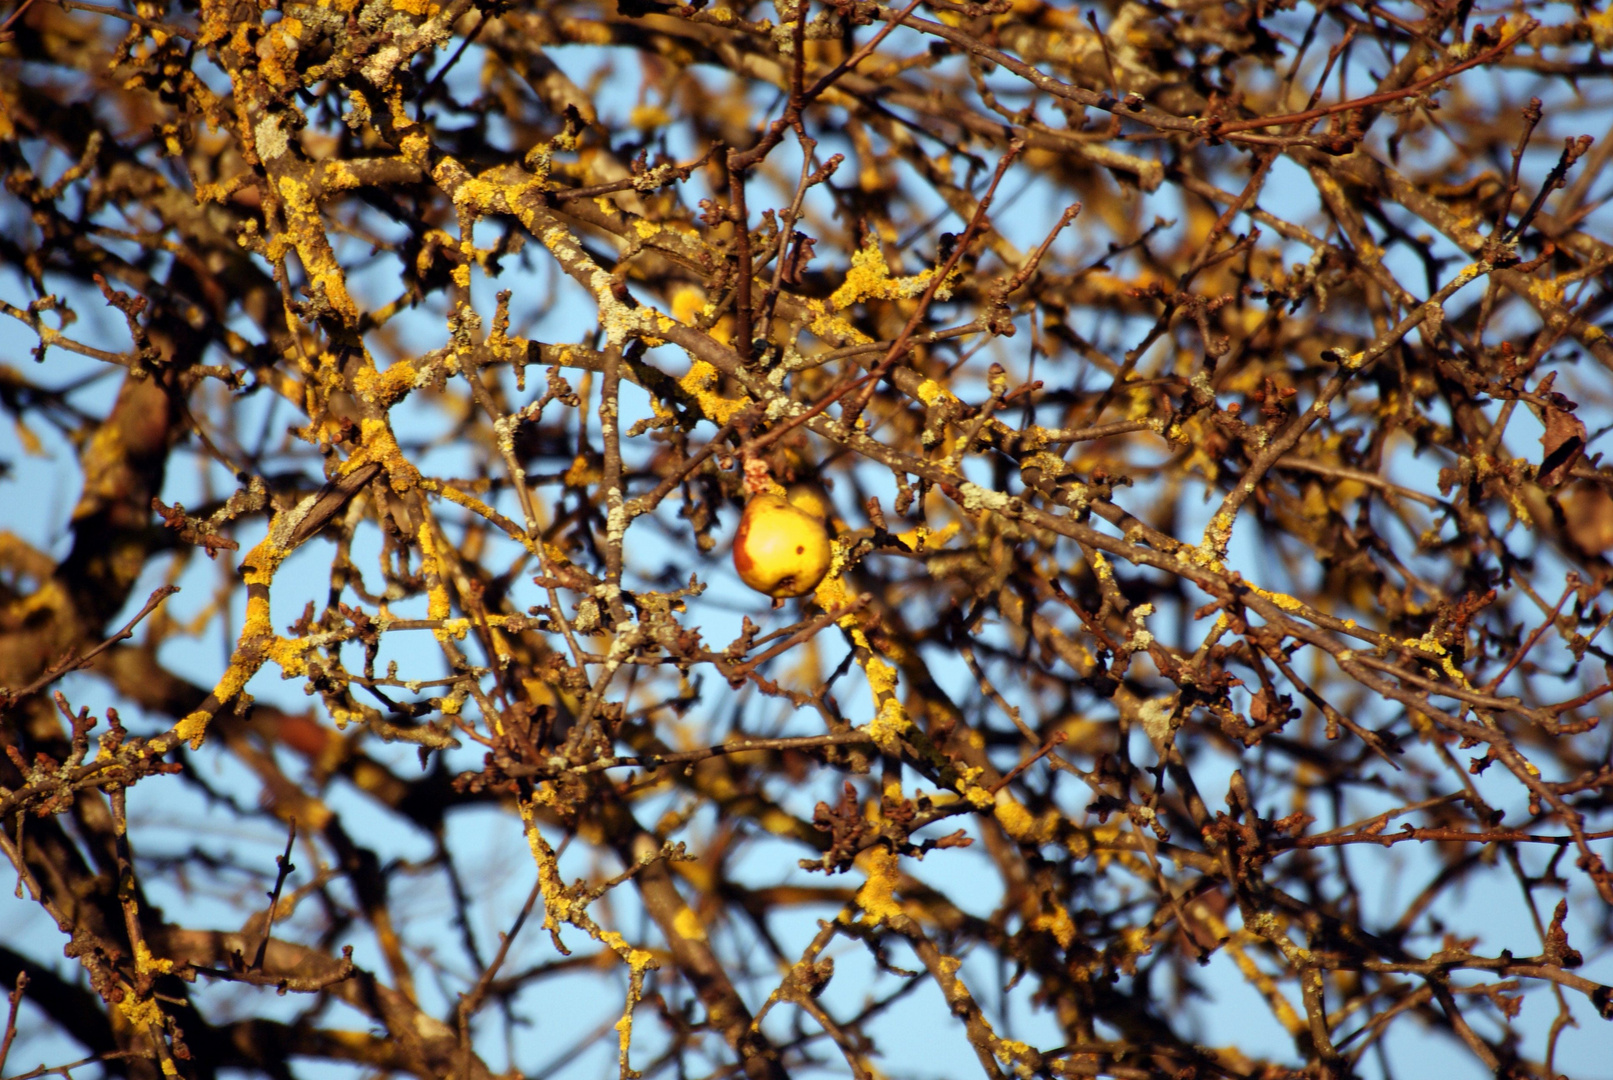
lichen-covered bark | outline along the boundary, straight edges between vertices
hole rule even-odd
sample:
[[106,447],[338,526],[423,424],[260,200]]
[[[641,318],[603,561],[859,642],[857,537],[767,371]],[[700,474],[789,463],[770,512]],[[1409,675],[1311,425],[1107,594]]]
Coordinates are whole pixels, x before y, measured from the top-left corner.
[[[433,1078],[523,1073],[686,1075],[1379,1076],[1427,1069],[1397,1034],[1423,1024],[1496,1076],[1572,1073],[1613,1013],[1607,968],[1609,600],[1613,483],[1597,444],[1612,424],[1606,11],[1526,3],[1485,25],[1468,5],[1056,5],[1033,0],[712,4],[359,0],[100,5],[28,0],[0,13],[0,394],[19,453],[0,480],[0,848],[57,939],[0,944],[0,973],[16,987],[0,1055],[75,1041],[111,1074],[206,1077],[237,1068],[284,1080],[333,1064]],[[786,488],[824,510],[834,555],[810,594],[770,604],[734,578],[726,545],[747,495]],[[1261,1036],[1215,1003],[1233,979],[1271,1014]],[[915,1047],[887,1020],[919,986],[932,1042]],[[63,520],[47,522],[46,455],[74,466]],[[530,1015],[552,986],[596,983],[560,1017]],[[228,929],[200,917],[202,894],[236,915]]]

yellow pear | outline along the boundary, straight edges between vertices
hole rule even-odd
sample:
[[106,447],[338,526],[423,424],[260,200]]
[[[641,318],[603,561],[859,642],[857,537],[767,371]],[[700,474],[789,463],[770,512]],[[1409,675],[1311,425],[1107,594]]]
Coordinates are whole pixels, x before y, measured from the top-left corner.
[[827,573],[831,560],[831,544],[822,518],[796,506],[779,494],[763,493],[754,496],[747,502],[734,540],[733,561],[741,580],[751,588],[774,598],[798,597],[811,592]]
[[784,496],[791,505],[825,522],[830,521],[831,507],[826,496],[820,488],[808,483],[797,483],[789,486]]

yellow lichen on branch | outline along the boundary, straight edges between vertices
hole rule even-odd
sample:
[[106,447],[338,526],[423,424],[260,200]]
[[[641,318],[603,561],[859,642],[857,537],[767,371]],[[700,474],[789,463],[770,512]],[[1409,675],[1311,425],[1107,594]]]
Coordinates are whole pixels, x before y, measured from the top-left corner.
[[588,903],[565,886],[560,874],[557,855],[539,830],[536,810],[552,797],[552,793],[540,789],[531,799],[522,799],[520,811],[529,846],[538,871],[539,886],[544,902],[544,929],[548,930],[556,946],[562,948],[559,935],[561,921],[575,926],[611,950],[629,967],[629,983],[623,1015],[616,1025],[619,1039],[619,1063],[623,1078],[633,1076],[628,1064],[633,1011],[642,998],[645,972],[659,968],[660,964],[653,953],[630,945],[620,933],[603,929],[588,914]]

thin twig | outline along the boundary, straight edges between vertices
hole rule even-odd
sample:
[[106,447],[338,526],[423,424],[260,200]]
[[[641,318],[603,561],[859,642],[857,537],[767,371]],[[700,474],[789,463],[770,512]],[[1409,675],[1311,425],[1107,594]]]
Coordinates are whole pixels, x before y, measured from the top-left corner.
[[165,585],[153,590],[140,610],[115,634],[82,655],[69,654],[60,659],[35,680],[20,690],[0,692],[0,709],[7,708],[37,692],[67,673],[88,667],[101,654],[113,646],[129,639],[134,628],[166,599],[180,591],[179,586]]
[[281,892],[286,881],[295,868],[290,858],[296,835],[297,826],[295,818],[291,818],[288,823],[288,833],[285,851],[276,858],[277,868],[277,877],[273,888],[268,895],[270,903],[264,918],[263,932],[249,968],[250,971],[257,972],[262,970],[276,915]]

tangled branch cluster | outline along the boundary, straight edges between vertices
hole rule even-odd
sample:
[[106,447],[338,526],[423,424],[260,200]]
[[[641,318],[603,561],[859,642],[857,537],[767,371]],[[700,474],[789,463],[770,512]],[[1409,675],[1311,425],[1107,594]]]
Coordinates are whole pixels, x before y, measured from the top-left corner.
[[[19,879],[0,965],[15,990],[1,1052],[83,1046],[26,1075],[313,1076],[336,1064],[422,1077],[913,1075],[1336,1078],[1427,1072],[1430,1045],[1494,1076],[1553,1076],[1607,1041],[1613,772],[1607,736],[1613,481],[1595,449],[1611,414],[1608,10],[1522,2],[1499,18],[1463,3],[1120,3],[1085,12],[1041,0],[573,2],[22,0],[0,28],[0,395],[20,451],[0,489],[0,846]],[[826,508],[834,561],[814,593],[772,606],[737,584],[725,548],[747,490],[793,484]],[[61,522],[20,509],[47,503],[44,459],[72,463],[78,502]]]

